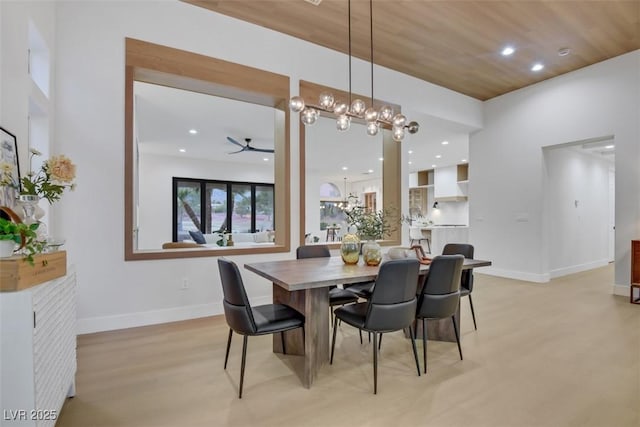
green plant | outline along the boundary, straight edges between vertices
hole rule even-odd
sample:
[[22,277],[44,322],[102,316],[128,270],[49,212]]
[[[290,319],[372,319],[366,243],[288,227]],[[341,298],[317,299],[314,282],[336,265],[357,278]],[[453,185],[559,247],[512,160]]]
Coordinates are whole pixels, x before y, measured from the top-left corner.
[[371,211],[359,203],[355,197],[351,196],[349,205],[344,211],[348,226],[357,228],[357,235],[363,240],[374,239],[378,240],[388,236],[397,229],[398,218],[395,208],[388,208],[376,211]]
[[31,165],[33,157],[42,155],[39,151],[34,149],[30,149],[30,170],[20,181],[20,186],[17,186],[21,195],[36,195],[52,203],[60,199],[63,192],[68,188],[74,191],[75,187],[74,181],[76,173],[76,167],[69,158],[63,155],[54,156],[42,163],[40,170],[33,172]]
[[38,241],[36,231],[39,227],[39,223],[34,223],[29,225],[22,223],[16,223],[7,219],[0,217],[0,240],[12,241],[20,246],[24,240],[24,244],[22,250],[25,255],[25,260],[34,265],[33,255],[37,254],[42,252],[45,246],[45,242]]

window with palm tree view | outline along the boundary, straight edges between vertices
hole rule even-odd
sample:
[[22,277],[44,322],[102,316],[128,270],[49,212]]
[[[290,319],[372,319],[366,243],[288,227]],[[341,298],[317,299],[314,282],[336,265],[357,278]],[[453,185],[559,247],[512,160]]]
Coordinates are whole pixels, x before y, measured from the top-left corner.
[[223,232],[240,233],[266,231],[274,230],[274,184],[207,180],[188,178],[177,178],[173,177],[173,238],[175,242],[190,239],[189,231],[199,230],[203,233]]

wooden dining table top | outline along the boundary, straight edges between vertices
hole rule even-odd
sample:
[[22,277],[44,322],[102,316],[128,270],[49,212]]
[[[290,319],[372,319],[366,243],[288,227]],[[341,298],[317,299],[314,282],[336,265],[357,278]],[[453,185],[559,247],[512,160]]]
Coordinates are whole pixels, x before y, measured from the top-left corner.
[[[366,266],[361,259],[358,264],[352,265],[345,264],[340,256],[284,260],[244,264],[245,269],[253,272],[290,291],[327,287],[334,285],[372,281],[376,279],[380,266]],[[464,259],[463,269],[469,269],[478,267],[491,266],[491,261],[471,259]],[[426,273],[429,267],[428,265],[420,264],[420,273]],[[383,263],[390,258],[384,257]]]

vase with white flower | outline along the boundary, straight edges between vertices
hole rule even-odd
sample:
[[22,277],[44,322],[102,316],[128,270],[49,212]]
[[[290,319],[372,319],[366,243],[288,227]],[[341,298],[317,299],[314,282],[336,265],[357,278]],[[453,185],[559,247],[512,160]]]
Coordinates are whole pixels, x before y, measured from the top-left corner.
[[44,161],[37,170],[33,170],[32,165],[34,157],[43,155],[37,149],[30,149],[29,172],[18,181],[14,177],[14,170],[15,166],[6,162],[0,162],[0,187],[9,187],[15,189],[18,193],[17,199],[23,211],[23,222],[28,225],[39,224],[37,241],[49,243],[46,233],[46,228],[35,215],[39,200],[45,199],[51,204],[60,199],[65,190],[73,190],[75,186],[76,167],[70,159],[63,155],[53,156],[49,159]]
[[41,166],[35,173],[31,168],[33,157],[43,155],[38,150],[30,149],[30,171],[20,179],[20,192],[18,198],[24,210],[24,222],[28,224],[38,221],[33,217],[37,204],[40,199],[46,199],[50,204],[59,200],[66,189],[75,190],[75,185],[74,181],[76,173],[76,167],[69,158],[63,155],[53,156],[49,159],[42,162]]

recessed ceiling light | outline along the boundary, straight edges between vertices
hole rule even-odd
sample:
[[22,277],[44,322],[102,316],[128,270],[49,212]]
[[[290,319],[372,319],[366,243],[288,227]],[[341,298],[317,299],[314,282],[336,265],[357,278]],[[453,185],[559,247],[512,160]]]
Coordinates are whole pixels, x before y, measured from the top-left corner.
[[343,172],[344,171],[348,170],[348,167],[344,166],[342,168]]
[[182,148],[178,150],[180,151],[178,152],[185,153],[186,151],[186,149]]
[[607,145],[603,148],[608,149],[613,149],[614,147],[614,145]]
[[263,162],[264,160],[265,162],[270,160],[267,158],[263,158]]
[[199,132],[195,129],[190,129],[189,132],[190,134],[194,135],[198,133]]
[[441,155],[439,155],[439,154],[435,156],[438,160],[439,159],[443,156]]
[[447,141],[442,141],[441,145],[442,144],[443,145],[447,145],[450,143]]
[[461,159],[462,162],[467,162],[467,159]]
[[536,63],[531,67],[531,71],[538,72],[536,71],[541,71],[544,67],[545,66],[541,63]]
[[413,150],[408,150],[408,154],[412,154],[413,152]]
[[431,167],[434,168],[437,166],[434,164],[432,164]]
[[562,56],[566,56],[570,54],[571,53],[571,49],[567,47],[563,47],[565,48],[560,48],[558,51],[558,55],[562,57]]
[[409,161],[408,164],[411,165],[412,163],[413,162]]
[[515,49],[511,46],[506,46],[501,52],[502,55],[504,56],[508,56],[512,55],[515,51]]
[[384,159],[385,158],[381,157],[380,156],[379,161],[383,161]]
[[370,174],[374,172],[374,170],[373,169],[369,169],[368,172],[369,174],[370,172]]

